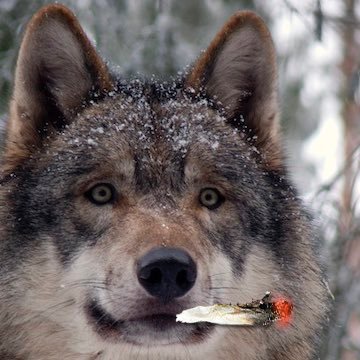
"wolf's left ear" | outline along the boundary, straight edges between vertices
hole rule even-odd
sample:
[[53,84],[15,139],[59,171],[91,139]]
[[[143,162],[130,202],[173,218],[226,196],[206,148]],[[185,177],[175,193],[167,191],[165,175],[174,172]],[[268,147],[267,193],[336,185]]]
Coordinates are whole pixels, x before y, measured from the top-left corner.
[[54,4],[42,8],[33,17],[27,26],[21,45],[16,67],[14,88],[6,139],[6,154],[10,157],[27,157],[29,153],[40,146],[44,135],[55,129],[59,129],[65,124],[69,123],[71,118],[80,110],[83,103],[90,98],[91,94],[95,94],[99,96],[111,88],[111,80],[105,64],[99,56],[82,29],[73,13],[65,6]]
[[185,82],[185,86],[196,92],[202,92],[211,98],[219,101],[224,109],[228,121],[234,126],[248,129],[250,136],[254,137],[255,143],[266,158],[268,166],[275,167],[280,163],[279,151],[280,145],[279,137],[277,87],[277,69],[275,52],[271,36],[263,20],[253,12],[243,11],[233,15],[218,33],[208,48],[200,57],[190,72]]

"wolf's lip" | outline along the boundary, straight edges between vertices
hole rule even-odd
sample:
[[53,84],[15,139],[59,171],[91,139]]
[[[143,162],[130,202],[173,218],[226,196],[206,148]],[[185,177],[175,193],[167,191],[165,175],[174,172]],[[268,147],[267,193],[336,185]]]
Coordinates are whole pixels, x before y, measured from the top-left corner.
[[91,302],[87,307],[87,312],[90,317],[91,317],[96,327],[97,332],[101,332],[118,331],[120,330],[121,324],[123,324],[123,321],[119,320],[117,320],[114,318],[108,313],[99,305],[95,302]]
[[119,331],[122,325],[126,323],[130,323],[135,322],[141,323],[163,330],[167,327],[171,327],[176,325],[176,314],[170,314],[166,313],[162,314],[151,314],[143,317],[127,319],[128,320],[117,320],[103,309],[101,306],[96,303],[92,303],[88,308],[88,310],[91,316],[96,322],[97,327],[103,330],[114,330]]
[[[96,332],[107,341],[117,342],[124,341],[142,345],[141,337],[151,335],[153,336],[158,335],[159,339],[163,337],[169,340],[169,344],[179,342],[179,336],[175,337],[174,341],[170,341],[169,336],[169,332],[180,331],[184,339],[180,342],[189,342],[193,343],[200,342],[206,338],[213,328],[213,324],[186,324],[176,323],[176,313],[170,313],[150,314],[142,317],[123,320],[117,320],[97,303],[93,301],[87,307],[87,314]],[[163,346],[167,344],[160,341]],[[134,336],[134,331],[137,336]]]

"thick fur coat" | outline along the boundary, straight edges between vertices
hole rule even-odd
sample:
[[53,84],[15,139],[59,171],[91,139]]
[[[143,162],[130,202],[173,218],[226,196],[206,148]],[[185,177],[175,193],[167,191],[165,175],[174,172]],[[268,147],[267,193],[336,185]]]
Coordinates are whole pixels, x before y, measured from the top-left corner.
[[[18,58],[1,169],[0,208],[0,359],[5,360],[115,360],[126,359],[307,360],[315,358],[325,314],[326,294],[310,218],[304,209],[290,180],[284,162],[278,119],[276,58],[271,37],[264,22],[252,12],[239,12],[233,15],[183,78],[167,83],[148,83],[137,80],[127,81],[109,72],[72,13],[62,5],[49,5],[36,13],[26,28]],[[248,328],[175,323],[175,314],[189,307],[218,303],[241,303],[262,297],[266,291],[285,296],[294,303],[293,319],[287,328],[277,326]],[[160,281],[152,268],[151,278],[138,267],[154,249],[173,250],[185,256],[186,268],[181,270],[176,279],[177,293],[166,290],[156,291],[151,286]]]

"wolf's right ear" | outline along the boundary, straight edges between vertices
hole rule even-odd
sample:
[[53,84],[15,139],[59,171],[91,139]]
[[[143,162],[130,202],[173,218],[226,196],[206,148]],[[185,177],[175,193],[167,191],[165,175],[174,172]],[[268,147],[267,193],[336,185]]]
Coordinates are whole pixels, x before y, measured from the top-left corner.
[[67,7],[57,4],[53,4],[40,9],[33,17],[27,26],[21,45],[16,67],[14,88],[7,131],[5,155],[8,160],[16,162],[26,157],[40,145],[45,134],[58,129],[70,122],[72,116],[78,112],[85,101],[94,93],[99,96],[112,88],[111,78],[105,64],[96,52],[73,13]]

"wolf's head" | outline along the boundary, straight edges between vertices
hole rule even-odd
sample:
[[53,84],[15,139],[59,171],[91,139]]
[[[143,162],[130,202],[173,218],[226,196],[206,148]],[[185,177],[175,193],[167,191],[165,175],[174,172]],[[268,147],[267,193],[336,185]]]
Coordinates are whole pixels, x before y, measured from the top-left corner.
[[[313,352],[312,336],[322,312],[316,309],[322,296],[318,266],[312,250],[307,218],[287,178],[282,155],[279,135],[275,53],[271,38],[262,20],[252,12],[240,12],[231,17],[183,79],[168,83],[126,82],[110,74],[71,12],[60,5],[51,5],[38,12],[28,24],[19,53],[3,163],[1,260],[2,266],[0,312],[0,350],[35,359],[85,358],[124,359],[146,356],[153,358],[197,358],[205,354],[215,359],[297,359],[299,352],[304,360]],[[291,297],[295,306],[294,321],[288,329],[250,329],[178,324],[174,315],[185,308],[222,302],[228,303],[245,302],[262,297],[267,290]]]

